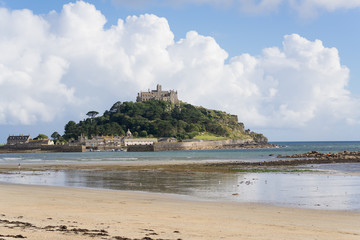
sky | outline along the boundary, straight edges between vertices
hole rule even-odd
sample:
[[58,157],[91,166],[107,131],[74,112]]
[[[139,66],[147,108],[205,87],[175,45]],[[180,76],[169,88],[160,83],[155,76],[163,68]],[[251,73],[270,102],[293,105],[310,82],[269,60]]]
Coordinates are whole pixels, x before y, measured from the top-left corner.
[[0,144],[5,142],[9,135],[29,134],[34,138],[40,133],[51,135],[55,130],[62,134],[66,123],[71,120],[78,122],[86,118],[86,112],[93,110],[102,113],[118,101],[135,101],[138,92],[154,88],[160,83],[164,90],[177,90],[180,100],[199,106],[219,110],[238,115],[239,121],[244,123],[246,128],[263,133],[271,141],[359,141],[360,119],[360,33],[358,25],[360,21],[360,0],[146,0],[43,1],[13,0],[0,0]]

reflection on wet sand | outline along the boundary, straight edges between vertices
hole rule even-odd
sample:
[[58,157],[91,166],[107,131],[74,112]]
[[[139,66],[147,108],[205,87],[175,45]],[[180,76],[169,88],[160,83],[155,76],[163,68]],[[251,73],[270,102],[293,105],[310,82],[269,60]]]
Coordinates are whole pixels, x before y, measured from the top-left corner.
[[356,175],[317,174],[273,173],[241,173],[235,174],[188,172],[142,171],[106,171],[74,170],[59,171],[25,172],[0,175],[0,181],[11,183],[77,187],[96,188],[129,191],[139,191],[182,195],[193,198],[221,201],[253,202],[284,206],[323,209],[360,211],[360,176]]

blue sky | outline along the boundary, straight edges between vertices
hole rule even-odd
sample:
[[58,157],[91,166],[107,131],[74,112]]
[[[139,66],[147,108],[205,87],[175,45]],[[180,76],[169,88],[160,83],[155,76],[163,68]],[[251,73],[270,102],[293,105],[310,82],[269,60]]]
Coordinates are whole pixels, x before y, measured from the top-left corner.
[[[360,1],[270,0],[257,1],[233,0],[186,0],[182,1],[166,0],[135,1],[113,0],[79,1],[0,1],[0,37],[0,93],[0,143],[6,141],[8,134],[30,134],[34,136],[40,133],[50,134],[54,131],[62,132],[67,120],[82,120],[88,110],[106,111],[116,101],[134,101],[138,91],[153,88],[160,82],[164,89],[178,89],[180,99],[193,104],[237,114],[246,127],[258,132],[263,132],[271,141],[292,140],[360,140],[357,133],[360,129],[360,68],[358,58],[360,51],[360,34],[356,23],[360,22]],[[14,99],[14,94],[23,96]]]

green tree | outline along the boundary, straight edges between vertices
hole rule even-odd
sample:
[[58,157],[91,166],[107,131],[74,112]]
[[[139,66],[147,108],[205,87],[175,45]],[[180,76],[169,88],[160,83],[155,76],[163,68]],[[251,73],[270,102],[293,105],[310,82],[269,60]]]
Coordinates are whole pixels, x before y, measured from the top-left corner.
[[86,115],[92,119],[96,117],[95,116],[99,114],[99,112],[95,111],[89,111]]
[[148,135],[146,130],[142,130],[139,135],[141,137],[147,137]]
[[74,138],[72,139],[77,139],[80,134],[81,134],[76,123],[73,121],[69,121],[65,126],[64,139],[68,141],[69,139]]
[[50,138],[46,135],[44,134],[39,134],[35,139],[34,137],[35,140],[48,139]]
[[61,135],[57,132],[55,130],[55,132],[51,134],[51,138],[54,140],[58,140],[60,136],[61,138]]

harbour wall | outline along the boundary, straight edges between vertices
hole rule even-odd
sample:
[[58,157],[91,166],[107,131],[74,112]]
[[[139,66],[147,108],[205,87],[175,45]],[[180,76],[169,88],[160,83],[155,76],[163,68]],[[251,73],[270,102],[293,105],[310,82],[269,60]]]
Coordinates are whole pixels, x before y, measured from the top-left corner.
[[242,146],[248,145],[252,143],[256,143],[252,140],[223,140],[221,141],[197,141],[175,142],[159,142],[154,144],[154,151],[158,151],[179,150],[193,150],[214,149],[235,148],[244,147]]
[[128,146],[127,151],[130,152],[156,151],[169,151],[192,150],[197,150],[216,149],[220,149],[243,148],[252,148],[267,147],[271,147],[270,144],[257,143],[256,141],[245,139],[247,140],[233,140],[211,141],[197,141],[175,142],[157,142],[152,145],[138,145]]
[[70,145],[49,145],[33,146],[25,144],[18,144],[14,145],[9,145],[1,146],[0,149],[0,153],[11,153],[32,152],[85,152],[86,150],[85,146],[79,145],[74,146]]

